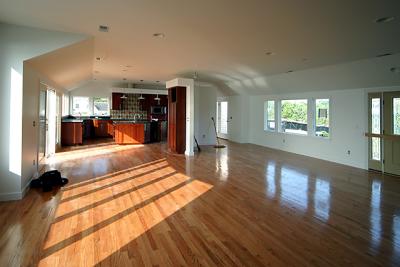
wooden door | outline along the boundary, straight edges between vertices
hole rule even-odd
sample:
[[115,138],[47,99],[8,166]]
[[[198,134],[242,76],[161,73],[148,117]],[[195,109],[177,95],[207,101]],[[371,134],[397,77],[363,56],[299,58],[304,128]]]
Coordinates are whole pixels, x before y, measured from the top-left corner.
[[400,92],[389,92],[384,94],[384,108],[383,117],[384,127],[383,132],[384,136],[388,136],[384,140],[384,172],[391,173],[391,174],[400,175]]

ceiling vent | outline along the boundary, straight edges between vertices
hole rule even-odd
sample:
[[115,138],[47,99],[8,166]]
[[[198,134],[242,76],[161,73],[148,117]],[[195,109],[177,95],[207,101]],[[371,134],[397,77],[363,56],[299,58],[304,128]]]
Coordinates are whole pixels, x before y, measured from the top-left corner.
[[99,31],[102,32],[109,32],[109,27],[105,25],[99,25]]
[[392,21],[396,18],[392,17],[382,17],[377,19],[376,18],[375,23],[387,23]]
[[381,54],[376,56],[377,58],[384,57],[392,55],[392,53],[383,53],[385,54]]

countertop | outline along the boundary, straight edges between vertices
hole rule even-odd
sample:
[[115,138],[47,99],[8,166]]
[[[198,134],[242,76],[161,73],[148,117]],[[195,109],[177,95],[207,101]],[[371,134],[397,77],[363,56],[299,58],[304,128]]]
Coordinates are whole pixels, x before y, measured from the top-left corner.
[[62,119],[63,124],[64,122],[73,123],[83,123],[83,119]]
[[142,124],[151,123],[148,121],[142,121],[126,120],[113,120],[113,124]]

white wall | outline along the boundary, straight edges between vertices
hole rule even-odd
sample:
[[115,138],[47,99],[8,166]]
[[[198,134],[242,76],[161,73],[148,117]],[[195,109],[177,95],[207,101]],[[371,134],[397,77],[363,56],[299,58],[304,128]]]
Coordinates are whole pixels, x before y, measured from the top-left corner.
[[[233,112],[233,118],[230,125],[230,140],[237,142],[246,142],[299,154],[365,169],[368,169],[368,144],[367,139],[364,135],[368,128],[367,112],[368,110],[368,92],[395,91],[400,91],[400,87],[376,88],[323,91],[308,92],[302,93],[274,94],[266,95],[225,97],[229,102],[230,108]],[[320,137],[296,135],[294,134],[264,131],[264,103],[266,100],[287,99],[292,98],[305,98],[309,99],[324,98],[330,98],[330,109],[331,115],[330,119],[331,135],[329,139]],[[239,113],[243,114],[241,120],[234,120],[235,116],[240,115]],[[246,112],[246,103],[247,102],[248,112]],[[350,155],[346,152],[350,149]],[[249,122],[246,128],[246,121]]]
[[38,114],[37,104],[30,101],[38,101],[39,95],[36,89],[36,80],[32,84],[27,80],[23,80],[24,70],[23,62],[28,59],[65,46],[84,39],[84,36],[80,35],[49,31],[0,23],[0,34],[1,38],[0,47],[0,110],[2,115],[0,117],[0,200],[20,199],[23,195],[23,192],[32,174],[33,168],[27,166],[33,166],[33,161],[37,156],[30,158],[29,156],[21,158],[25,151],[29,151],[26,155],[31,155],[32,150],[37,141],[29,134],[38,130],[33,127],[32,116],[23,121],[23,116],[30,114]]
[[[44,75],[35,70],[29,63],[25,62],[23,68],[23,76],[24,92],[23,96],[22,125],[22,158],[21,181],[22,192],[24,191],[32,176],[37,170],[38,159],[39,139],[39,98],[41,83],[45,84],[52,89],[56,91],[59,96],[66,92],[62,87]],[[56,125],[60,129],[61,125]],[[33,126],[33,122],[35,122],[35,127]],[[34,160],[36,164],[32,164]]]
[[[352,90],[330,91],[293,94],[254,96],[250,97],[250,114],[249,118],[250,124],[249,131],[251,143],[322,159],[362,168],[367,168],[367,140],[364,136],[367,126],[367,111],[365,103],[366,95],[365,90],[361,89]],[[330,98],[330,109],[331,115],[330,119],[331,135],[329,139],[320,137],[296,135],[287,133],[277,133],[264,131],[264,102],[268,99],[278,99],[281,98]],[[350,156],[346,153],[350,149]]]
[[214,145],[216,142],[215,131],[211,117],[216,117],[216,108],[217,92],[217,88],[213,86],[209,85],[210,86],[195,85],[195,120],[195,136],[200,146],[201,145]]

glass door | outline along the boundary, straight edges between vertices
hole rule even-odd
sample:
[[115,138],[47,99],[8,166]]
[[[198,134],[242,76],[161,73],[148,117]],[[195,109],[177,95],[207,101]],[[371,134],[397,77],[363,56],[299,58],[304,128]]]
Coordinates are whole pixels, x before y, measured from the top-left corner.
[[47,126],[47,120],[46,109],[47,103],[46,105],[47,95],[47,91],[41,88],[40,90],[39,107],[39,151],[38,156],[39,156],[38,160],[39,164],[45,158],[46,152],[46,146]]
[[228,102],[226,101],[218,101],[217,104],[217,130],[218,137],[225,139],[228,139]]
[[385,92],[383,93],[370,93],[368,99],[368,128],[369,132],[365,135],[368,137],[369,151],[369,169],[376,170],[391,174],[400,175],[400,92]]
[[381,118],[382,108],[382,93],[369,93],[368,110],[368,125],[370,136],[368,143],[369,147],[369,169],[377,170],[382,172],[382,162],[383,164],[382,155],[382,122]]
[[50,157],[50,156],[54,155],[55,151],[56,143],[56,125],[57,115],[56,111],[57,107],[56,98],[56,94],[54,90],[48,89],[47,92],[47,99],[46,103],[47,105],[46,109],[47,121],[47,126],[46,147],[46,157]]
[[384,117],[383,115],[384,124],[383,122],[384,127],[383,131],[384,137],[384,148],[383,146],[384,154],[384,172],[391,173],[391,174],[400,175],[400,92],[389,92],[384,94]]

